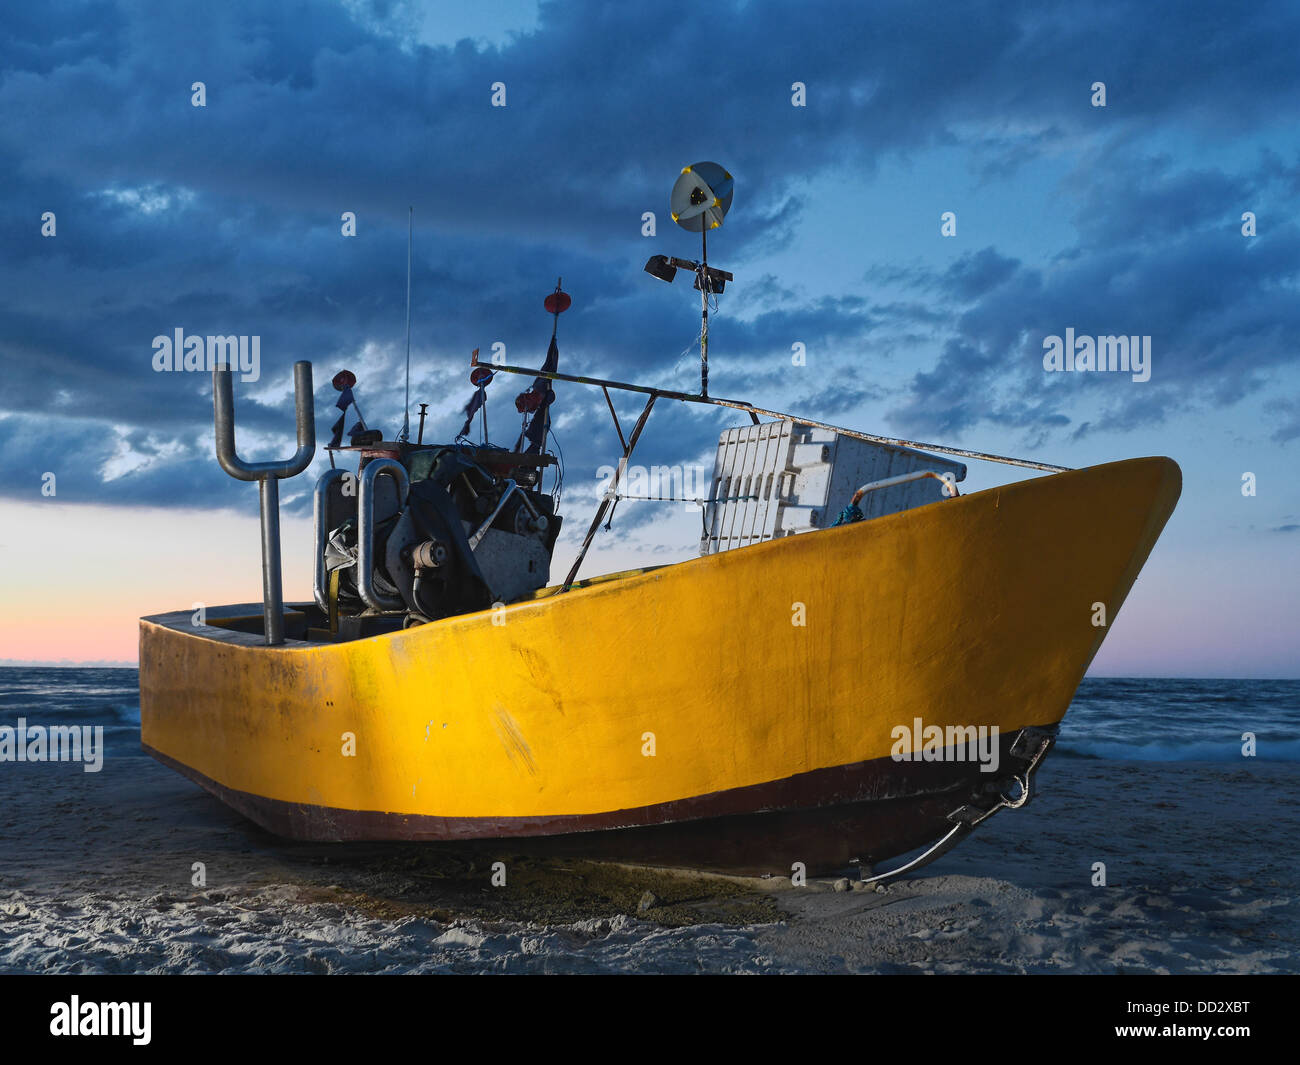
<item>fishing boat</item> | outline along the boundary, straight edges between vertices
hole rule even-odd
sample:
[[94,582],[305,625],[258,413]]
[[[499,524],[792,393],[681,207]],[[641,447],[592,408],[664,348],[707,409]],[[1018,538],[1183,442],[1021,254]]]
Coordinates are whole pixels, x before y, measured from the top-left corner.
[[[388,439],[359,415],[353,374],[336,374],[337,408],[328,469],[314,486],[314,599],[284,604],[280,584],[278,481],[303,473],[316,453],[312,366],[295,365],[297,452],[285,462],[247,463],[236,454],[231,370],[213,370],[217,461],[262,492],[263,602],[144,617],[139,641],[143,748],[273,834],[311,841],[423,841],[510,854],[539,853],[751,874],[836,874],[856,867],[861,880],[888,879],[932,861],[997,812],[1025,805],[1065,712],[1177,501],[1182,477],[1172,459],[1148,456],[1081,469],[871,434],[707,393],[709,307],[732,276],[707,264],[707,238],[730,206],[732,177],[711,163],[685,169],[670,200],[677,223],[702,235],[700,261],[654,256],[646,270],[666,281],[683,269],[701,292],[701,391],[689,393],[558,371],[558,317],[572,302],[559,283],[546,299],[552,338],[542,369],[471,362],[472,397],[456,440],[425,443],[423,405],[414,442],[408,422]],[[657,403],[705,404],[735,411],[743,422],[722,432],[702,516],[698,554],[671,564],[585,577],[580,572],[596,534],[628,492],[626,467]],[[556,384],[601,390],[622,449],[566,577],[552,583],[550,569],[560,527],[559,460],[547,447]],[[488,386],[504,374],[534,378],[514,403],[520,431],[493,445],[485,432]],[[966,495],[958,489],[971,459],[1031,467],[1034,477]],[[629,433],[616,413],[615,394],[644,402]]]

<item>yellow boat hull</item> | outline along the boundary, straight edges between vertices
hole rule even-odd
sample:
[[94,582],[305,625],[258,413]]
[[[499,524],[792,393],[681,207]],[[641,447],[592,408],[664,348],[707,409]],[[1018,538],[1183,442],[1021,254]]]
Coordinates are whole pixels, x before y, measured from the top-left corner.
[[1113,620],[1178,499],[1182,476],[1172,460],[1147,457],[1029,480],[860,523],[777,540],[499,608],[352,642],[262,646],[256,636],[213,625],[193,626],[188,612],[142,619],[140,656],[142,741],[146,748],[272,831],[297,838],[471,840],[548,836],[572,852],[786,874],[796,860],[814,870],[901,853],[939,835],[956,796],[988,779],[970,762],[897,760],[899,727],[996,726],[1005,746],[1023,726],[1055,727],[1103,640]]

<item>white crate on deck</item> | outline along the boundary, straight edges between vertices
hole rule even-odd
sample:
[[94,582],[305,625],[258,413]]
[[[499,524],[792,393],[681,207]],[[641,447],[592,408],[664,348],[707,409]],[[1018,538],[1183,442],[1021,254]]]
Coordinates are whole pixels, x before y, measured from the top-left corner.
[[[865,441],[787,419],[727,429],[720,436],[708,498],[715,501],[705,505],[700,554],[711,554],[798,533],[829,527],[862,484],[927,469],[961,482],[967,472],[964,464],[919,451]],[[858,505],[868,519],[943,500],[943,485],[932,477],[869,492]]]

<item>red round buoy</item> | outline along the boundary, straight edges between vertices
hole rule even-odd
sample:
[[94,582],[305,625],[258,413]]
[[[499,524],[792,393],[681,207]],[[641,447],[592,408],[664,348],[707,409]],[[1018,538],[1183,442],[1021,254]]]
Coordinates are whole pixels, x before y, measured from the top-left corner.
[[346,389],[353,387],[356,383],[356,377],[351,371],[344,369],[337,373],[332,379],[332,384],[336,391],[342,392]]
[[492,379],[493,373],[490,369],[484,366],[477,366],[471,371],[470,378],[471,383],[477,387],[485,384]]
[[561,313],[566,310],[571,306],[571,299],[569,295],[557,289],[557,290],[546,297],[544,303],[545,308],[549,313],[556,314]]

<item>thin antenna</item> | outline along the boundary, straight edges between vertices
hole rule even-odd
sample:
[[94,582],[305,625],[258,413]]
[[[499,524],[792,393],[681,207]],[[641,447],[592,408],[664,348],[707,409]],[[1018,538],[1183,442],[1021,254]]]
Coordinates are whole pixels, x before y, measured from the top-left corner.
[[409,206],[408,211],[408,255],[406,313],[406,356],[405,395],[403,425],[398,439],[402,442],[407,442],[409,438],[409,418],[410,350],[411,278],[413,220],[413,206]]
[[708,226],[707,222],[701,230],[702,244],[702,257],[701,268],[697,276],[698,286],[701,290],[702,312],[701,338],[701,396],[708,397],[708,331],[709,327],[708,310],[708,299],[710,288],[707,258],[707,238]]

